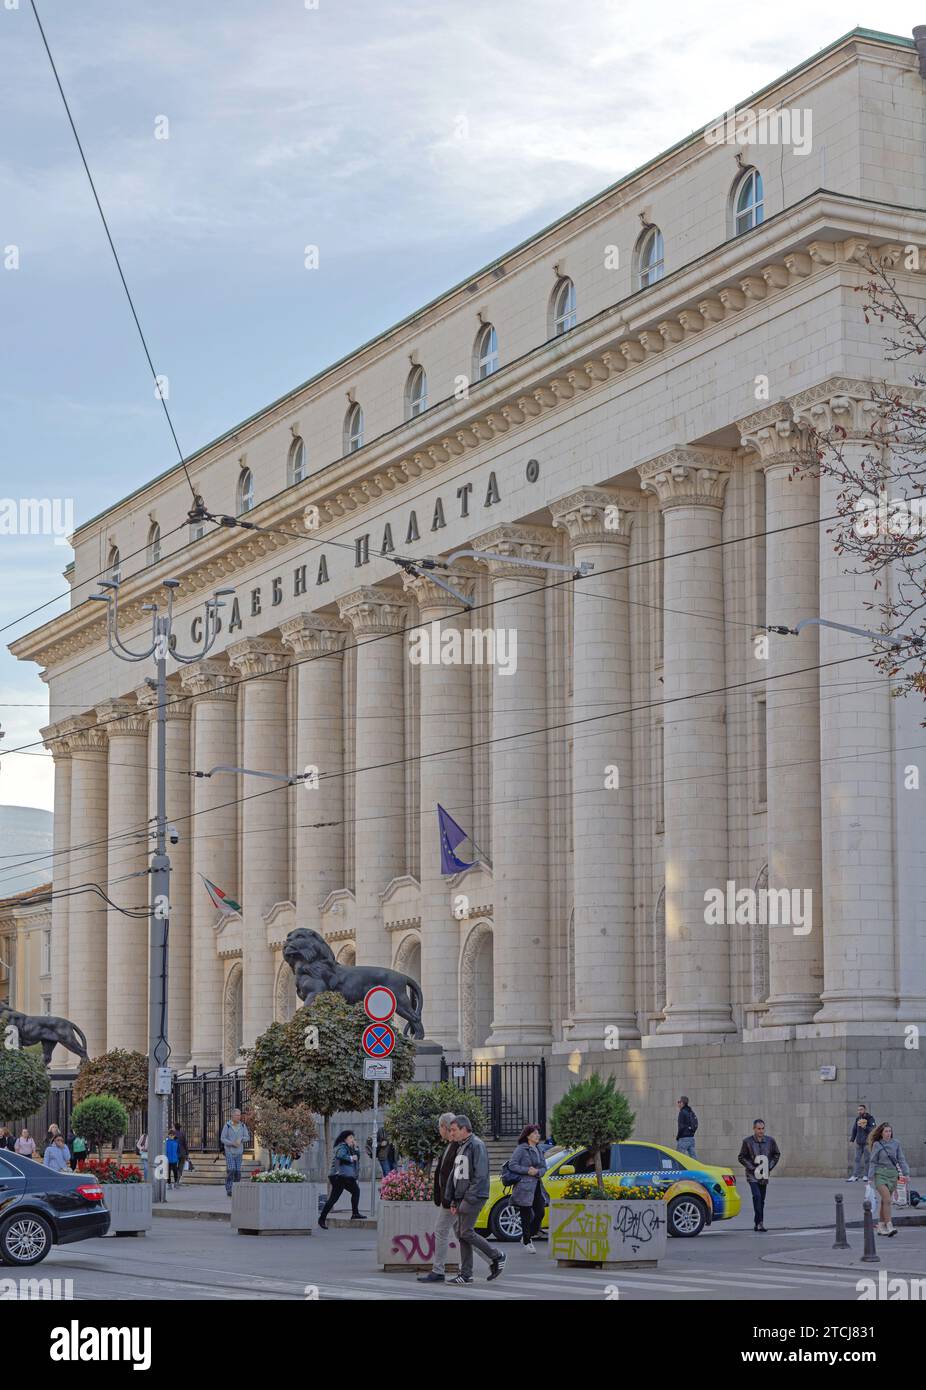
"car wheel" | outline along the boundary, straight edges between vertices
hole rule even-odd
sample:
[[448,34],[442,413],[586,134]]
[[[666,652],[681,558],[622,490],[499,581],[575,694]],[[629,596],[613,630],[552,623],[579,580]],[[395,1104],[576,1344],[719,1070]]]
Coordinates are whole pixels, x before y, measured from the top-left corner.
[[671,1200],[668,1207],[667,1226],[669,1236],[689,1238],[699,1234],[705,1225],[707,1218],[705,1206],[702,1200],[690,1194],[680,1194]]
[[520,1213],[509,1198],[504,1198],[492,1208],[489,1219],[489,1230],[496,1240],[503,1242],[514,1242],[521,1240],[522,1230]]
[[46,1219],[38,1213],[26,1211],[11,1216],[0,1225],[0,1256],[5,1265],[24,1266],[37,1264],[47,1256],[53,1246],[53,1231]]

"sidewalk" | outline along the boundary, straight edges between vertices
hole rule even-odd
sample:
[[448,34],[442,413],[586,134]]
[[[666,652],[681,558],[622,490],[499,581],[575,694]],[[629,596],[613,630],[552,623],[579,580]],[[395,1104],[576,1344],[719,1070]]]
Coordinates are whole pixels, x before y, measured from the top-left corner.
[[863,1239],[861,1230],[847,1233],[851,1248],[847,1250],[833,1250],[830,1239],[820,1240],[820,1244],[763,1256],[761,1263],[770,1265],[811,1267],[844,1270],[856,1270],[877,1280],[880,1270],[889,1278],[898,1275],[926,1276],[926,1230],[916,1227],[898,1227],[898,1235],[892,1238],[876,1237],[876,1251],[880,1263],[866,1263],[862,1261]]
[[[168,1188],[167,1203],[154,1207],[154,1215],[159,1218],[218,1220],[230,1221],[231,1199],[225,1192],[224,1184],[209,1185],[200,1183],[192,1184],[182,1184],[177,1188]],[[328,1219],[331,1226],[338,1228],[341,1224],[364,1228],[375,1228],[375,1222],[350,1222],[350,1194],[344,1193]],[[370,1191],[369,1181],[361,1182],[360,1210],[365,1213],[369,1213]],[[323,1185],[317,1182],[316,1187],[319,1193],[323,1190]]]

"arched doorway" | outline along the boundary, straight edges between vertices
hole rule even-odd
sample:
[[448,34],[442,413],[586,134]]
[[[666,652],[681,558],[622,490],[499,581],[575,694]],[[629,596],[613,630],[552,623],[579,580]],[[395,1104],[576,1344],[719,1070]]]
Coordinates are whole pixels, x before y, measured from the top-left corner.
[[345,941],[335,953],[336,959],[339,964],[345,966],[354,966],[356,963],[356,947],[354,941]]
[[415,934],[410,934],[401,940],[395,954],[393,968],[420,983],[421,975],[421,939]]
[[475,923],[466,940],[460,957],[461,1043],[467,1049],[483,1046],[491,1033],[494,1013],[494,969],[492,925],[487,920]]
[[223,1062],[226,1067],[234,1067],[237,1063],[243,1042],[243,968],[240,962],[236,961],[229,972],[226,979],[223,1004]]
[[275,993],[275,1020],[279,1022],[285,1022],[291,1019],[300,1005],[300,1001],[296,992],[294,972],[285,961],[280,964],[277,974]]

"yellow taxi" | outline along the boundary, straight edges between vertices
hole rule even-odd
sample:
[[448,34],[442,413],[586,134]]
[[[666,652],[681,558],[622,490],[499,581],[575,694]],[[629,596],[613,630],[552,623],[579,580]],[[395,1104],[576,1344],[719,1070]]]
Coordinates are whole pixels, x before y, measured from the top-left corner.
[[[602,1153],[602,1172],[625,1186],[649,1185],[662,1190],[666,1203],[668,1232],[670,1236],[687,1238],[695,1236],[714,1221],[732,1218],[738,1214],[741,1204],[732,1169],[704,1163],[663,1145],[634,1140],[610,1145]],[[505,1242],[517,1241],[521,1235],[520,1211],[511,1203],[511,1189],[503,1186],[500,1176],[492,1179],[489,1197],[477,1221],[477,1229]],[[594,1160],[589,1150],[556,1147],[545,1151],[547,1169],[543,1179],[547,1193],[552,1197],[559,1195],[571,1177],[595,1178]],[[548,1218],[545,1213],[543,1224],[545,1230]]]

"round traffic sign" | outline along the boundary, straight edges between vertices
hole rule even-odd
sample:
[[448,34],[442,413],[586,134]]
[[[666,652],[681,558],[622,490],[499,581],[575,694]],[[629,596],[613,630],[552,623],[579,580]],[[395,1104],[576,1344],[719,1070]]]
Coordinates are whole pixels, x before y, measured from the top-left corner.
[[365,1054],[373,1058],[384,1058],[389,1056],[394,1050],[396,1043],[396,1035],[392,1028],[383,1023],[373,1023],[366,1027],[362,1036],[362,1047]]
[[395,1015],[397,1004],[396,997],[391,989],[383,985],[376,985],[367,991],[364,997],[363,1004],[366,1015],[376,1022],[387,1022]]

